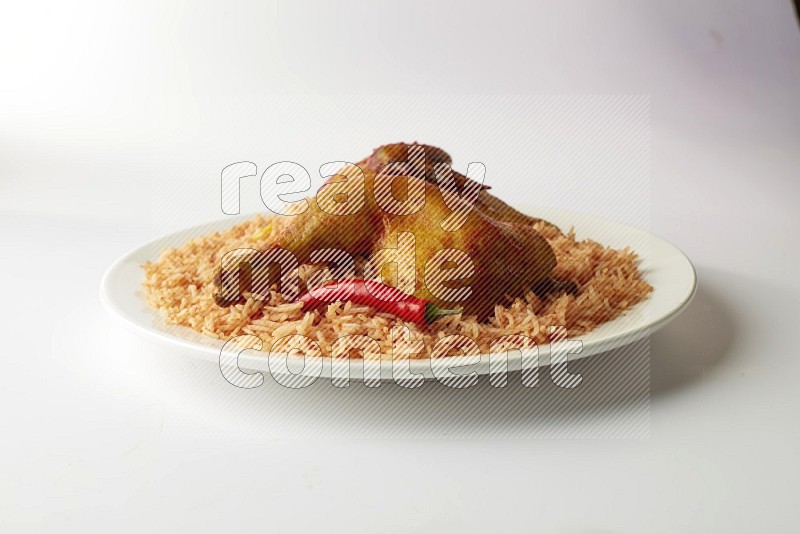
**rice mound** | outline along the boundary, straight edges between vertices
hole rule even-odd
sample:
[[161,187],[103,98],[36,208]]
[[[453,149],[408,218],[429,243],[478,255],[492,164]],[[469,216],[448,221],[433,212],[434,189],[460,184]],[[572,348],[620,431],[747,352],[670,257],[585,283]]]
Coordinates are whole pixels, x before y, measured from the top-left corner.
[[[573,231],[566,233],[543,221],[533,226],[553,247],[558,263],[552,277],[576,282],[580,288],[578,296],[565,294],[549,296],[542,300],[529,290],[522,298],[508,298],[507,302],[496,305],[494,314],[486,322],[478,322],[474,316],[455,315],[442,318],[430,325],[419,326],[350,302],[330,304],[327,308],[303,313],[300,304],[288,302],[273,290],[268,299],[260,300],[246,294],[246,303],[223,308],[218,306],[213,297],[217,289],[212,281],[225,253],[238,248],[263,248],[273,241],[289,218],[259,215],[225,231],[195,238],[177,248],[163,250],[157,261],[144,264],[144,294],[149,305],[158,310],[167,323],[186,327],[211,337],[224,340],[249,333],[262,339],[264,350],[282,350],[281,340],[298,333],[315,341],[324,355],[330,355],[335,342],[342,336],[365,335],[377,341],[381,351],[347,351],[349,356],[426,358],[432,355],[434,345],[439,339],[456,334],[472,338],[482,352],[488,352],[493,340],[511,334],[526,336],[539,344],[549,343],[549,326],[564,326],[570,338],[586,333],[600,324],[616,318],[649,295],[653,288],[642,278],[637,266],[637,255],[629,249],[615,250],[590,240],[577,241]],[[396,341],[393,357],[391,328],[403,324],[411,332],[405,346],[413,342],[420,352],[400,350]],[[434,356],[462,353],[455,349]],[[308,349],[314,343],[307,342],[302,348]]]

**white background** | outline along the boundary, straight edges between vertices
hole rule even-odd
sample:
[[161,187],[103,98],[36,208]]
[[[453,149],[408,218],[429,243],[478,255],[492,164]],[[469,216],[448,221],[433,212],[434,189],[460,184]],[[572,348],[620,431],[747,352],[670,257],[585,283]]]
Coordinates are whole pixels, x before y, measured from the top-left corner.
[[[800,37],[792,6],[787,1],[442,3],[412,2],[350,2],[346,6],[320,1],[308,3],[21,3],[5,7],[0,22],[0,237],[4,252],[2,312],[5,371],[0,377],[3,438],[0,453],[0,521],[6,531],[156,531],[186,526],[194,531],[238,531],[248,527],[287,531],[583,532],[795,532],[800,400],[797,332],[800,147]],[[460,167],[475,159],[487,163],[487,180],[504,199],[590,211],[650,229],[676,244],[696,263],[700,284],[695,302],[679,319],[652,337],[650,435],[643,439],[492,439],[494,429],[516,428],[568,435],[618,425],[630,406],[611,389],[533,417],[500,415],[492,422],[458,412],[459,396],[424,393],[432,413],[419,411],[419,399],[388,387],[371,396],[356,387],[340,395],[278,391],[275,386],[240,392],[223,381],[217,368],[133,337],[104,314],[97,297],[100,276],[113,259],[145,240],[220,216],[218,171],[231,162],[251,159],[261,169],[280,158],[301,162],[313,172],[326,160],[359,158],[376,144],[412,139],[444,146]],[[546,132],[566,143],[586,134],[579,117],[543,124],[517,104],[530,95],[644,95],[649,101],[649,177],[628,187],[580,159],[579,146],[561,154]],[[585,371],[626,364],[624,357],[598,357]],[[466,398],[472,407],[495,393],[483,387]],[[256,186],[244,192],[244,210],[257,209]],[[530,402],[545,402],[552,392],[545,387]]]

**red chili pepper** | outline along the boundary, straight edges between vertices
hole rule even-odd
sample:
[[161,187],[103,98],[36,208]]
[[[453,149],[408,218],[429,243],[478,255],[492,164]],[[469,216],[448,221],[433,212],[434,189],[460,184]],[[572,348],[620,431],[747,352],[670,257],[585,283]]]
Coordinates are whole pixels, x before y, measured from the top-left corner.
[[376,281],[359,279],[350,279],[337,282],[332,282],[318,287],[300,296],[298,301],[303,302],[303,311],[308,311],[329,303],[347,301],[372,307],[382,312],[391,313],[401,319],[421,325],[430,323],[443,316],[461,313],[460,310],[449,310],[440,308],[432,303]]

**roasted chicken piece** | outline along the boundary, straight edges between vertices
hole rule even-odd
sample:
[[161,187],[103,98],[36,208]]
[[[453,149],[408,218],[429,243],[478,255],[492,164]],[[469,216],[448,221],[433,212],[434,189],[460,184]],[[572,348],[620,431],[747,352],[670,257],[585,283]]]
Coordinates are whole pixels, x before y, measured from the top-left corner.
[[[321,249],[341,249],[355,257],[371,257],[365,276],[382,278],[385,282],[445,308],[463,308],[463,312],[485,319],[492,313],[495,305],[504,302],[504,295],[520,296],[528,289],[558,289],[559,285],[548,278],[556,264],[555,255],[546,240],[532,228],[539,220],[520,213],[490,194],[486,187],[450,170],[450,156],[440,149],[424,145],[399,143],[381,147],[355,165],[347,166],[326,182],[315,197],[308,199],[307,209],[293,217],[272,245],[293,252],[300,264],[313,262],[312,253]],[[467,196],[467,188],[472,188],[474,207],[455,226],[442,223],[454,213],[452,192]],[[229,266],[218,274],[216,282],[228,291],[217,302],[228,306],[244,291],[255,290],[240,279],[234,292],[225,287],[226,281],[233,280]],[[410,269],[381,267],[391,249],[414,246]],[[446,191],[439,186],[439,177],[452,171],[452,183]],[[393,201],[409,210],[386,209]],[[424,204],[414,206],[412,200],[422,197]],[[457,263],[462,268],[450,271]]]

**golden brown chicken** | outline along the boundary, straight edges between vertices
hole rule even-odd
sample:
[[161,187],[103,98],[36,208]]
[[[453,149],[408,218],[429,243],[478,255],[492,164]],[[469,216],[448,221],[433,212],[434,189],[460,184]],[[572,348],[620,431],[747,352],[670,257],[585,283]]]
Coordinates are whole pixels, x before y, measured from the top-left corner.
[[[305,211],[295,215],[270,248],[291,251],[300,263],[324,263],[329,255],[317,251],[332,249],[342,250],[354,257],[370,258],[364,277],[375,277],[444,308],[463,308],[464,313],[486,319],[505,295],[520,296],[527,290],[555,286],[548,278],[556,264],[555,255],[547,242],[532,226],[539,220],[520,213],[489,193],[484,185],[452,171],[450,156],[439,148],[424,145],[397,143],[378,148],[368,157],[354,165],[349,165],[330,178],[308,203]],[[274,277],[250,275],[247,280],[239,279],[236,288],[225,287],[231,279],[231,264],[223,267],[216,280],[222,287],[217,303],[230,306],[245,291],[263,291],[275,283]]]

